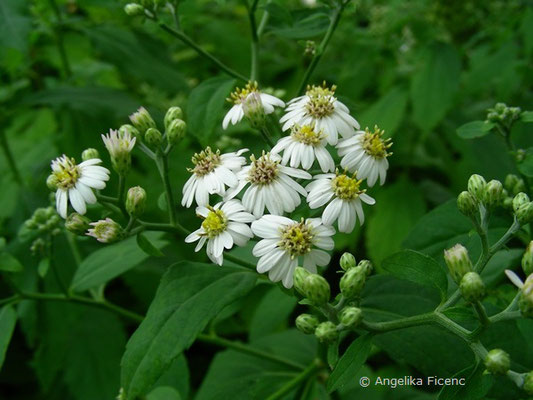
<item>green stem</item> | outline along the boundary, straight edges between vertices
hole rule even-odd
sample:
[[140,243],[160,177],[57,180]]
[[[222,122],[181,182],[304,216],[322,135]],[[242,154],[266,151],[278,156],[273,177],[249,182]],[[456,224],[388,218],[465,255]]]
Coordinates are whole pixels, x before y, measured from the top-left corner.
[[490,319],[489,319],[485,309],[481,302],[477,301],[472,304],[472,305],[479,319],[482,326],[486,326],[490,324],[491,323]]
[[315,55],[312,60],[306,71],[300,84],[298,90],[298,95],[303,93],[312,74],[326,49],[333,34],[338,25],[340,19],[343,11],[345,7],[349,1],[343,2],[337,7],[334,13],[327,31],[323,39],[320,44],[316,49]]
[[19,295],[13,295],[13,296],[6,298],[0,300],[0,307],[2,307],[9,304],[17,302],[19,299]]
[[177,222],[173,225],[165,223],[155,223],[138,220],[139,224],[140,224],[146,229],[144,230],[159,231],[168,232],[187,235],[191,232]]
[[378,333],[388,332],[394,330],[402,329],[414,326],[435,323],[435,312],[430,312],[432,313],[428,313],[392,320],[393,321],[375,322],[363,321],[361,325],[362,327],[371,332]]
[[6,136],[4,131],[0,129],[0,143],[2,147],[5,156],[14,178],[17,183],[22,187],[26,186],[25,185],[21,175],[17,166]]
[[156,162],[164,187],[165,191],[166,198],[170,224],[176,226],[177,221],[176,217],[176,213],[173,195],[171,187],[169,178],[168,163],[167,157],[163,155],[157,155]]
[[82,260],[82,257],[77,243],[76,236],[70,232],[69,231],[65,231],[65,235],[70,249],[74,259],[77,267],[81,264]]
[[260,350],[242,343],[228,340],[215,335],[207,334],[199,334],[197,338],[200,341],[235,350],[247,354],[268,360],[287,366],[294,369],[300,370],[304,368],[304,366],[291,360],[276,355],[271,352],[268,352]]
[[[270,16],[269,12],[265,9],[261,18],[261,20],[257,29],[257,35],[259,39],[261,37],[268,22]],[[266,3],[267,5],[271,3],[272,0],[268,0]]]
[[63,31],[63,21],[62,17],[61,12],[55,0],[49,0],[50,5],[56,17],[57,21],[54,31],[56,38],[59,53],[62,64],[64,74],[68,79],[72,74],[70,64],[65,49],[62,31]]
[[120,174],[119,176],[118,189],[118,198],[117,203],[118,201],[118,205],[121,209],[124,207],[125,187],[125,179],[124,175]]
[[295,388],[303,382],[313,375],[321,368],[321,364],[319,360],[314,360],[312,363],[293,379],[289,381],[279,389],[267,398],[267,400],[275,400],[283,398]]
[[244,76],[229,67],[220,61],[219,59],[208,53],[200,47],[188,36],[184,32],[176,30],[170,27],[163,22],[159,22],[160,28],[172,35],[195,50],[198,54],[211,61],[221,69],[231,76],[246,82],[249,79]]
[[118,198],[104,195],[98,194],[96,196],[98,200],[100,200],[108,202],[114,204],[118,204],[119,201]]
[[271,140],[270,132],[269,132],[267,127],[266,126],[262,128],[261,127],[260,132],[263,138],[270,148],[272,148],[274,147],[274,143],[272,139]]
[[[259,39],[257,31],[257,26],[255,16],[256,8],[257,10],[258,0],[254,0],[252,6],[248,10],[252,40],[251,41],[251,65],[250,80],[255,82],[258,78],[259,70]],[[246,0],[246,4],[248,4],[247,0]]]

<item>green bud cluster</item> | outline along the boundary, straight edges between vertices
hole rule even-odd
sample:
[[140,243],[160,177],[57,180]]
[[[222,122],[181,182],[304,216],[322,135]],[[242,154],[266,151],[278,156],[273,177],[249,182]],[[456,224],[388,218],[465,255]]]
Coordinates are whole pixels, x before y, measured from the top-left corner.
[[473,267],[466,248],[460,244],[456,244],[456,245],[449,249],[444,251],[444,256],[445,262],[449,270],[451,276],[456,283],[460,284],[462,279],[464,275],[473,270]]
[[187,124],[182,120],[183,113],[180,107],[175,106],[168,109],[164,119],[165,130],[166,132],[166,137],[169,145],[172,146],[178,143],[185,136],[187,128]]
[[84,236],[90,227],[90,219],[84,216],[77,213],[71,213],[65,221],[65,228],[69,231],[77,235]]
[[138,131],[141,138],[144,138],[147,130],[151,128],[156,128],[156,124],[154,120],[148,111],[144,107],[140,107],[138,110],[129,117],[132,124]]
[[492,180],[487,183],[481,175],[475,174],[468,179],[468,191],[465,191],[459,194],[457,201],[458,209],[465,215],[471,217],[475,216],[479,209],[480,204],[489,209],[502,205],[505,199],[505,193],[504,188],[501,182],[497,180]]
[[510,355],[501,349],[494,349],[489,351],[484,361],[484,364],[488,372],[494,374],[505,375],[509,371],[510,365]]
[[130,216],[135,217],[139,217],[144,213],[146,204],[146,192],[141,186],[136,186],[128,189],[125,205],[126,210]]
[[478,273],[474,272],[467,272],[462,278],[459,285],[460,289],[462,295],[466,301],[472,303],[477,301],[481,301],[485,295],[485,286],[481,278]]
[[508,174],[505,179],[504,182],[504,188],[507,192],[509,195],[514,196],[521,192],[525,191],[526,187],[525,188],[525,183],[523,179],[514,174]]
[[532,274],[533,274],[533,241],[531,241],[528,245],[522,257],[521,264],[523,270],[527,277],[528,276]]
[[24,226],[27,234],[35,236],[36,235],[56,235],[60,233],[61,219],[53,207],[49,207],[45,208],[37,208],[29,219],[25,221]]
[[524,377],[524,382],[522,387],[525,392],[531,395],[533,395],[533,371],[529,371]]
[[504,103],[497,103],[494,107],[487,110],[487,121],[496,124],[500,125],[504,127],[509,130],[513,123],[517,121],[520,117],[521,113],[521,109],[518,107],[509,107]]
[[353,299],[359,296],[363,290],[367,275],[367,268],[363,265],[356,265],[358,266],[349,269],[342,277],[340,281],[340,288],[341,292],[346,299]]

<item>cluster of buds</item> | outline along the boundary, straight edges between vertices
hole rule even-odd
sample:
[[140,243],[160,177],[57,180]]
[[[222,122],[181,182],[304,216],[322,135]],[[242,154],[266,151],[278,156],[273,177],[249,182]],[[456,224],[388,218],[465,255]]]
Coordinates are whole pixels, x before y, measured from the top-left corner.
[[497,375],[505,375],[509,371],[511,362],[510,357],[508,353],[501,349],[494,349],[489,351],[485,358],[484,363],[487,372]]
[[[507,198],[503,201],[508,201],[509,198],[512,203],[512,198],[517,195],[517,194],[526,190],[526,186],[524,180],[518,176],[514,174],[508,174],[504,181],[504,188]],[[510,207],[510,204],[503,204]]]
[[37,256],[44,256],[50,243],[50,237],[58,235],[61,231],[61,219],[53,207],[37,208],[28,220],[26,220],[19,234],[22,239],[33,239],[30,249],[32,253]]
[[501,205],[504,199],[505,195],[502,183],[497,180],[492,180],[487,183],[485,179],[480,175],[474,174],[469,178],[468,185],[468,190],[460,193],[457,199],[457,204],[460,211],[465,215],[474,218],[479,213],[480,207],[484,207],[486,209],[491,209]]
[[153,15],[153,12],[160,8],[164,6],[168,2],[165,0],[140,0],[134,3],[129,3],[125,5],[124,10],[127,15],[133,17],[137,16],[148,15],[148,16]]
[[303,268],[297,267],[294,276],[294,288],[305,298],[304,303],[314,306],[328,320],[321,322],[317,316],[309,314],[302,314],[296,318],[296,327],[305,334],[314,334],[322,342],[327,343],[335,341],[342,330],[350,330],[358,326],[363,319],[363,312],[357,305],[367,277],[372,271],[372,264],[367,260],[362,260],[357,264],[354,256],[348,252],[341,257],[340,265],[344,273],[340,281],[341,294],[337,297],[336,304],[330,304],[331,291],[329,284],[324,278],[317,274],[312,274]]
[[468,302],[473,303],[482,300],[487,292],[483,281],[478,273],[473,270],[473,266],[467,250],[462,244],[457,244],[451,248],[444,251],[444,258],[451,277],[459,286],[459,288],[464,299]]
[[500,126],[504,129],[504,132],[509,132],[511,127],[520,117],[521,113],[521,109],[518,107],[509,107],[504,103],[497,103],[494,107],[487,110],[487,117],[486,121],[492,123],[496,124]]

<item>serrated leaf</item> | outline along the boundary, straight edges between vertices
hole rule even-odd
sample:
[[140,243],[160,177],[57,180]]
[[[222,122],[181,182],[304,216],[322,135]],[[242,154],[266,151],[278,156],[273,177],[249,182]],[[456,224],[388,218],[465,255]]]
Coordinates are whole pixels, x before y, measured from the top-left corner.
[[328,393],[330,393],[337,389],[342,387],[352,380],[366,360],[370,352],[372,339],[371,335],[366,334],[356,339],[348,348],[339,360],[335,368],[332,372],[327,382],[327,387]]
[[5,358],[6,351],[8,347],[16,324],[17,318],[17,314],[12,306],[8,305],[1,308],[0,311],[0,370],[2,366]]
[[[148,255],[140,249],[136,242],[136,238],[132,237],[118,243],[107,246],[90,254],[88,257],[83,260],[75,274],[70,288],[75,291],[83,291],[92,288],[108,281],[133,268],[148,258]],[[150,233],[145,234],[157,248],[162,248],[168,243],[161,239],[162,233]]]
[[143,322],[129,340],[122,361],[122,384],[128,398],[134,398],[147,392],[177,356],[192,344],[196,337],[213,317],[223,308],[245,294],[252,289],[257,278],[255,274],[241,269],[227,267],[221,268],[208,264],[181,262],[170,267],[163,277],[154,299]]
[[12,255],[6,252],[1,252],[0,255],[0,271],[16,273],[21,271],[24,269],[21,263]]
[[483,121],[471,121],[459,127],[457,131],[458,136],[464,139],[470,139],[482,137],[489,133],[494,126],[494,124],[489,122]]
[[153,245],[151,241],[142,233],[138,233],[136,237],[138,246],[148,255],[156,257],[163,257],[164,255],[157,247]]

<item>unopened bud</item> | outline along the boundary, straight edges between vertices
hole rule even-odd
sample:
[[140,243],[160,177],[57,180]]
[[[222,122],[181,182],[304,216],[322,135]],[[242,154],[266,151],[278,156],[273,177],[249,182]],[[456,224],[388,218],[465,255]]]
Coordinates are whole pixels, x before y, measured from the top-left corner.
[[493,374],[498,374],[505,375],[508,371],[510,367],[510,355],[501,349],[494,349],[489,351],[485,359],[484,363],[487,371]]
[[131,152],[135,146],[136,140],[128,130],[125,130],[121,132],[116,130],[110,130],[108,134],[101,136],[106,148],[110,155],[113,168],[119,175],[124,176],[128,173],[131,167]]
[[459,211],[463,214],[467,216],[473,216],[478,210],[478,204],[475,198],[471,193],[467,191],[462,191],[457,198],[457,204]]
[[252,127],[258,129],[262,128],[266,122],[266,116],[265,112],[259,92],[251,92],[245,99],[242,104],[244,114],[246,118]]
[[123,124],[125,125],[121,125],[118,130],[119,134],[123,135],[127,132],[128,132],[135,137],[138,138],[138,137],[142,139],[142,136],[137,128],[132,125],[128,124]]
[[509,174],[505,177],[504,184],[504,188],[510,192],[512,192],[515,186],[519,181],[520,179],[517,175],[513,174]]
[[163,140],[163,137],[160,131],[155,128],[150,128],[146,130],[146,132],[144,138],[147,145],[153,148],[160,146]]
[[341,268],[345,271],[356,266],[356,260],[353,254],[346,252],[344,253],[343,253],[340,259],[340,264]]
[[69,231],[77,235],[85,235],[90,227],[90,219],[77,213],[71,213],[65,221],[65,228]]
[[483,195],[483,202],[489,207],[493,207],[497,206],[502,203],[503,197],[503,186],[500,181],[496,180],[492,180],[487,183]]
[[327,281],[321,276],[317,274],[311,274],[306,277],[303,284],[304,288],[305,297],[313,304],[317,306],[321,306],[325,304],[329,301],[330,297],[330,287]]
[[146,202],[146,192],[141,186],[136,186],[128,189],[125,207],[128,214],[134,217],[139,217],[144,213]]
[[171,122],[169,127],[166,132],[168,143],[171,145],[175,145],[185,136],[187,128],[187,124],[182,119],[176,119]]
[[463,297],[466,301],[471,303],[482,300],[485,295],[485,286],[480,276],[475,272],[468,272],[462,277],[460,284],[460,290]]
[[57,185],[59,181],[56,175],[52,174],[50,175],[49,175],[46,181],[46,184],[49,190],[53,191],[57,190]]
[[531,371],[525,375],[524,378],[524,382],[522,387],[524,391],[530,395],[533,395],[533,371]]
[[521,265],[524,272],[526,276],[533,274],[533,241],[531,241],[528,245],[524,254],[521,261]]
[[170,125],[174,120],[181,119],[183,118],[183,112],[181,108],[176,106],[169,108],[164,118],[164,122],[165,130],[168,132]]
[[319,322],[317,318],[315,316],[308,314],[302,314],[297,317],[295,322],[297,329],[306,334],[310,334],[314,333],[314,332],[317,327]]
[[519,192],[521,193],[516,194],[512,201],[513,209],[515,213],[524,205],[530,202],[529,196],[525,193],[523,192]]
[[520,179],[515,185],[513,189],[512,193],[515,194],[526,191],[527,188],[523,179]]
[[529,275],[521,289],[521,293],[520,294],[518,303],[522,316],[529,318],[533,318],[533,275]]
[[84,150],[81,155],[82,160],[85,161],[92,159],[98,159],[100,158],[99,153],[96,149],[92,148],[87,148],[89,149]]
[[479,201],[483,201],[483,196],[486,184],[486,183],[485,179],[481,176],[477,174],[474,174],[469,178],[468,183],[468,191],[475,199]]
[[337,339],[338,335],[338,332],[336,328],[336,325],[329,321],[323,322],[318,325],[315,331],[315,334],[319,341],[325,343],[331,342]]
[[295,289],[300,295],[305,296],[305,292],[304,283],[305,279],[311,274],[307,269],[300,267],[296,267],[293,277],[293,286]]
[[347,327],[355,327],[361,322],[363,318],[363,314],[361,309],[356,307],[346,307],[341,311],[339,320],[342,324]]
[[144,7],[139,4],[134,3],[130,3],[125,5],[124,10],[127,15],[132,17],[137,16],[143,15],[144,13]]
[[366,278],[366,270],[359,266],[349,269],[343,276],[340,281],[340,289],[342,293],[346,299],[352,299],[360,294],[364,286]]
[[518,222],[522,225],[526,224],[532,221],[533,221],[533,202],[528,202],[520,207],[516,213],[515,215]]
[[156,124],[148,111],[144,107],[140,107],[137,112],[133,113],[129,118],[135,128],[137,128],[141,135],[145,132],[150,128],[156,128]]
[[362,268],[365,272],[367,276],[371,275],[373,271],[373,266],[371,262],[369,260],[363,259],[358,264],[358,266]]
[[456,245],[449,249],[444,251],[444,258],[447,266],[449,270],[451,276],[456,283],[459,284],[465,274],[472,271],[473,267],[466,248],[460,244],[456,244]]
[[89,224],[94,227],[88,230],[87,235],[96,238],[99,242],[106,243],[111,243],[121,239],[122,234],[122,230],[121,226],[110,218],[106,218],[105,220],[100,220]]

